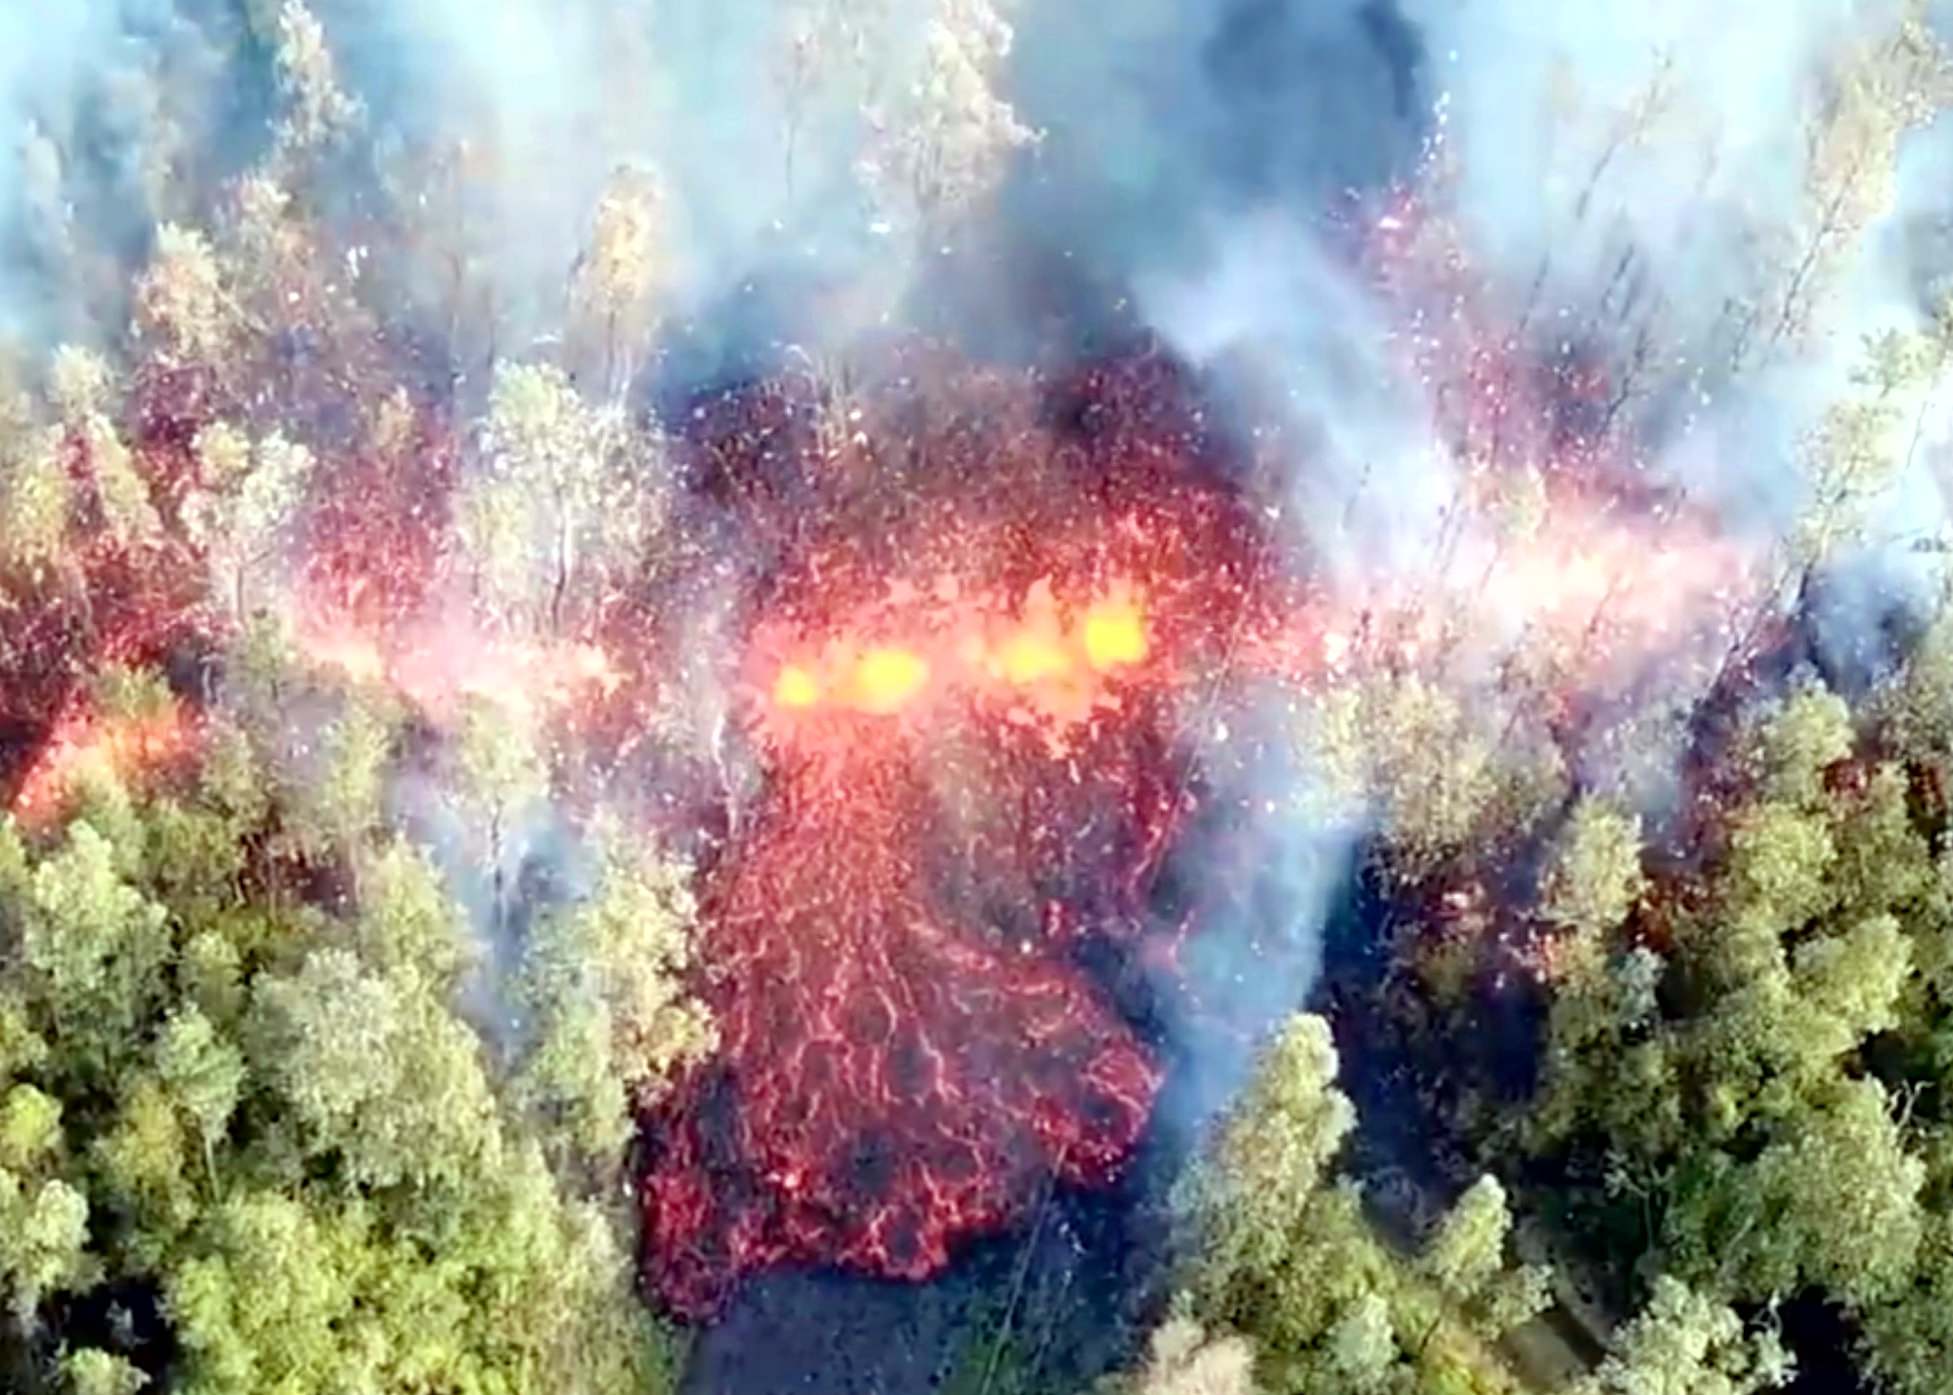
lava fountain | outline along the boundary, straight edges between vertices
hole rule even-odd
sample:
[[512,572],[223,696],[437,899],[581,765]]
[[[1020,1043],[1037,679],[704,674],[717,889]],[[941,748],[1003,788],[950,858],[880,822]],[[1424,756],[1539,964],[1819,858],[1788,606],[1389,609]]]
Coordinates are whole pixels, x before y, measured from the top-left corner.
[[1192,797],[1177,732],[1199,677],[1256,612],[1257,519],[1243,496],[1212,473],[1188,419],[1165,428],[1150,437],[1124,420],[1059,443],[1036,431],[984,444],[990,475],[946,454],[898,488],[860,491],[814,466],[767,497],[826,496],[752,629],[745,706],[765,770],[763,791],[705,877],[707,997],[724,1044],[656,1113],[654,1158],[643,1182],[647,1265],[656,1290],[681,1314],[710,1315],[743,1273],[782,1264],[825,1264],[911,1280],[941,1269],[957,1241],[1010,1224],[1050,1176],[1090,1184],[1114,1175],[1145,1127],[1160,1074],[1151,1051],[1082,963],[1093,942],[1137,954],[1150,936],[1147,885]]

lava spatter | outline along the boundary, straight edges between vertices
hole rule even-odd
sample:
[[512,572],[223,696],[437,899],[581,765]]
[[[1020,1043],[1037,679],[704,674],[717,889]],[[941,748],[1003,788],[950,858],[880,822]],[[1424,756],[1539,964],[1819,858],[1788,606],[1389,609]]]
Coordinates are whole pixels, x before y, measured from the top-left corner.
[[[650,1120],[653,1159],[642,1183],[649,1279],[669,1306],[692,1317],[713,1314],[743,1274],[782,1264],[830,1265],[913,1280],[941,1269],[958,1243],[1016,1220],[1050,1179],[1099,1184],[1116,1174],[1144,1130],[1161,1075],[1153,1052],[1082,964],[1083,941],[1144,942],[1146,885],[1188,803],[1175,735],[1188,685],[1249,617],[1256,522],[1244,499],[1192,475],[1185,438],[1146,453],[1132,436],[1113,435],[1063,468],[1049,442],[1023,441],[1019,490],[995,491],[950,457],[875,529],[854,529],[843,498],[814,516],[826,525],[776,578],[773,603],[754,626],[747,712],[766,768],[763,792],[704,876],[706,996],[720,1027],[722,1050],[663,1102]],[[907,560],[892,576],[881,561],[886,548]]]

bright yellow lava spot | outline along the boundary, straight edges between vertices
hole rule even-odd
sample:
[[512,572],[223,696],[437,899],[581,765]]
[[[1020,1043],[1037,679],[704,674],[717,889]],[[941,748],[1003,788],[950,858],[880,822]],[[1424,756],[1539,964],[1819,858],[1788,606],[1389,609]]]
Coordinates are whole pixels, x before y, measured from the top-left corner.
[[1022,631],[1008,638],[997,653],[996,670],[1012,685],[1026,685],[1061,675],[1069,669],[1071,661],[1063,646],[1053,637],[1029,631]]
[[1108,600],[1095,603],[1085,615],[1082,630],[1084,648],[1093,667],[1101,670],[1143,662],[1149,650],[1142,617],[1137,606],[1127,600]]
[[780,671],[774,687],[774,698],[778,705],[790,708],[807,708],[817,704],[821,695],[819,686],[813,675],[800,666],[789,664]]
[[889,714],[905,705],[926,683],[929,671],[926,662],[912,651],[891,647],[880,647],[866,651],[855,666],[854,681],[858,705],[866,711]]

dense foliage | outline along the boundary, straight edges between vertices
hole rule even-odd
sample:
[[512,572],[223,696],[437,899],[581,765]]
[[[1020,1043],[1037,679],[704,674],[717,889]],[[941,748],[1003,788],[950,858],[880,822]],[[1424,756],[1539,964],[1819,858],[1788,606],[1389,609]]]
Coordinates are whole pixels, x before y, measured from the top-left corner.
[[[1420,1334],[1451,1319],[1495,1337],[1549,1301],[1545,1273],[1508,1267],[1509,1204],[1529,1215],[1546,1253],[1584,1283],[1556,1285],[1566,1311],[1611,1349],[1580,1385],[1598,1391],[1746,1392],[1785,1383],[1797,1370],[1800,1330],[1779,1325],[1784,1305],[1828,1306],[1843,1319],[1864,1376],[1901,1395],[1937,1395],[1953,1366],[1953,1112],[1953,854],[1948,854],[1952,623],[1939,621],[1901,672],[1850,702],[1809,677],[1787,697],[1754,705],[1695,767],[1662,836],[1650,840],[1638,819],[1600,797],[1567,794],[1502,815],[1484,845],[1435,858],[1419,833],[1403,863],[1386,836],[1375,853],[1409,905],[1479,904],[1470,888],[1531,866],[1534,892],[1461,930],[1455,918],[1412,919],[1395,942],[1399,972],[1352,1010],[1378,1020],[1425,1074],[1426,1123],[1490,1171],[1462,1190],[1419,1254],[1404,1256],[1382,1242],[1353,1180],[1338,1180],[1336,1158],[1358,1121],[1335,1080],[1337,1056],[1321,1019],[1299,1018],[1273,1047],[1188,1192],[1195,1233],[1184,1301],[1198,1341],[1252,1340],[1256,1390],[1460,1389]],[[1488,1004],[1517,995],[1533,1002],[1535,1061],[1498,1060],[1475,1046]],[[1180,1362],[1195,1360],[1176,1326],[1160,1336]],[[1805,1357],[1837,1358],[1816,1336]]]
[[[0,1276],[9,1311],[0,1345],[9,1390],[133,1391],[147,1378],[194,1392],[660,1390],[672,1380],[674,1347],[633,1291],[630,1230],[616,1188],[632,1099],[706,1028],[669,976],[685,959],[690,910],[677,870],[614,859],[587,898],[549,915],[531,938],[518,989],[534,1016],[516,1041],[493,1040],[458,1010],[460,988],[481,971],[477,937],[423,849],[377,831],[377,783],[341,766],[306,811],[281,807],[250,735],[229,729],[192,779],[134,792],[104,766],[74,772],[72,809],[42,828],[0,825]],[[384,757],[396,734],[382,722],[369,736],[341,738],[352,767]],[[122,674],[112,704],[168,701],[154,681]],[[302,884],[323,874],[346,881],[344,895],[301,897]]]

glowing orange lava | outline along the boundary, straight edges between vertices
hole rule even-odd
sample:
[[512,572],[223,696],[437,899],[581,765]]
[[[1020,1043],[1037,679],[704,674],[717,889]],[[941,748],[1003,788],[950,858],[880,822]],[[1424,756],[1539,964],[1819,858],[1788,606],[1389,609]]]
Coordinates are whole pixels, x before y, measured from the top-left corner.
[[854,666],[852,678],[854,705],[864,712],[886,714],[898,711],[916,697],[928,682],[930,671],[928,663],[919,655],[908,649],[891,646],[877,646],[864,652]]
[[1148,647],[1143,619],[1137,605],[1129,599],[1117,598],[1097,603],[1088,610],[1082,627],[1083,643],[1092,666],[1102,671],[1143,662],[1147,655]]
[[1106,699],[1100,676],[1144,663],[1150,652],[1145,613],[1131,586],[1124,585],[1090,599],[1067,627],[1047,578],[1030,587],[1014,619],[998,620],[1005,607],[979,599],[949,581],[929,589],[900,587],[900,598],[914,609],[904,617],[913,639],[865,643],[837,635],[815,657],[805,652],[780,662],[771,679],[770,697],[777,710],[804,711],[830,703],[864,714],[888,716],[912,707],[926,692],[1003,695],[1060,724],[1078,723]]
[[302,649],[318,665],[339,672],[357,684],[381,683],[389,677],[389,665],[378,645],[371,636],[341,625],[328,625],[302,631],[300,642]]
[[[744,1274],[789,1262],[916,1278],[940,1270],[958,1242],[1023,1219],[1051,1179],[1096,1183],[1116,1175],[1144,1130],[1162,1070],[1144,1024],[1129,1020],[1099,975],[1192,924],[1150,898],[1167,847],[1202,795],[1192,715],[1265,683],[1302,693],[1366,670],[1492,673],[1515,646],[1547,661],[1522,691],[1565,707],[1680,649],[1745,592],[1744,557],[1715,524],[1658,500],[1614,443],[1568,439],[1517,338],[1480,327],[1462,291],[1380,274],[1379,295],[1467,308],[1402,341],[1413,377],[1445,386],[1436,434],[1487,490],[1521,473],[1539,487],[1541,524],[1524,539],[1472,523],[1410,565],[1319,567],[1314,529],[1287,521],[1212,428],[1191,375],[1152,352],[1042,379],[974,369],[919,346],[899,350],[868,388],[879,420],[916,434],[903,471],[842,469],[805,443],[791,383],[714,393],[682,426],[713,545],[677,550],[541,638],[477,604],[445,523],[464,439],[433,409],[400,460],[347,461],[308,519],[296,645],[321,668],[392,691],[437,730],[475,695],[548,726],[560,767],[606,785],[643,749],[645,837],[691,839],[693,811],[724,802],[725,831],[699,863],[701,994],[721,1028],[722,1048],[645,1112],[646,1279],[678,1313],[710,1315]],[[0,609],[7,653],[57,655],[84,633],[103,637],[48,672],[0,675],[0,716],[16,716],[38,750],[11,803],[23,819],[57,818],[91,768],[137,778],[192,744],[182,717],[120,728],[72,701],[76,675],[105,660],[156,666],[209,627],[193,548],[123,558],[106,545],[88,562],[90,614]],[[721,642],[701,643],[691,621],[744,557]],[[182,404],[155,459],[166,469],[199,423]],[[717,700],[724,675],[739,695],[736,732]],[[1228,759],[1255,759],[1238,737]]]
[[465,622],[393,628],[362,624],[346,614],[323,610],[301,615],[294,638],[297,648],[312,664],[333,671],[356,684],[386,687],[425,711],[445,718],[453,715],[459,702],[484,697],[512,712],[538,718],[620,692],[627,680],[602,645],[586,640],[531,640],[487,633]]
[[813,675],[804,667],[791,663],[782,667],[773,689],[774,701],[781,707],[792,709],[804,709],[816,705],[822,698],[821,687]]
[[22,781],[11,804],[11,812],[27,827],[44,827],[64,815],[79,783],[95,770],[121,782],[136,782],[193,752],[196,744],[195,727],[181,704],[171,703],[165,710],[141,716],[106,718],[80,708],[59,722]]
[[1021,686],[1064,676],[1071,670],[1071,656],[1056,635],[1028,629],[1007,637],[995,655],[994,671],[1007,682]]

